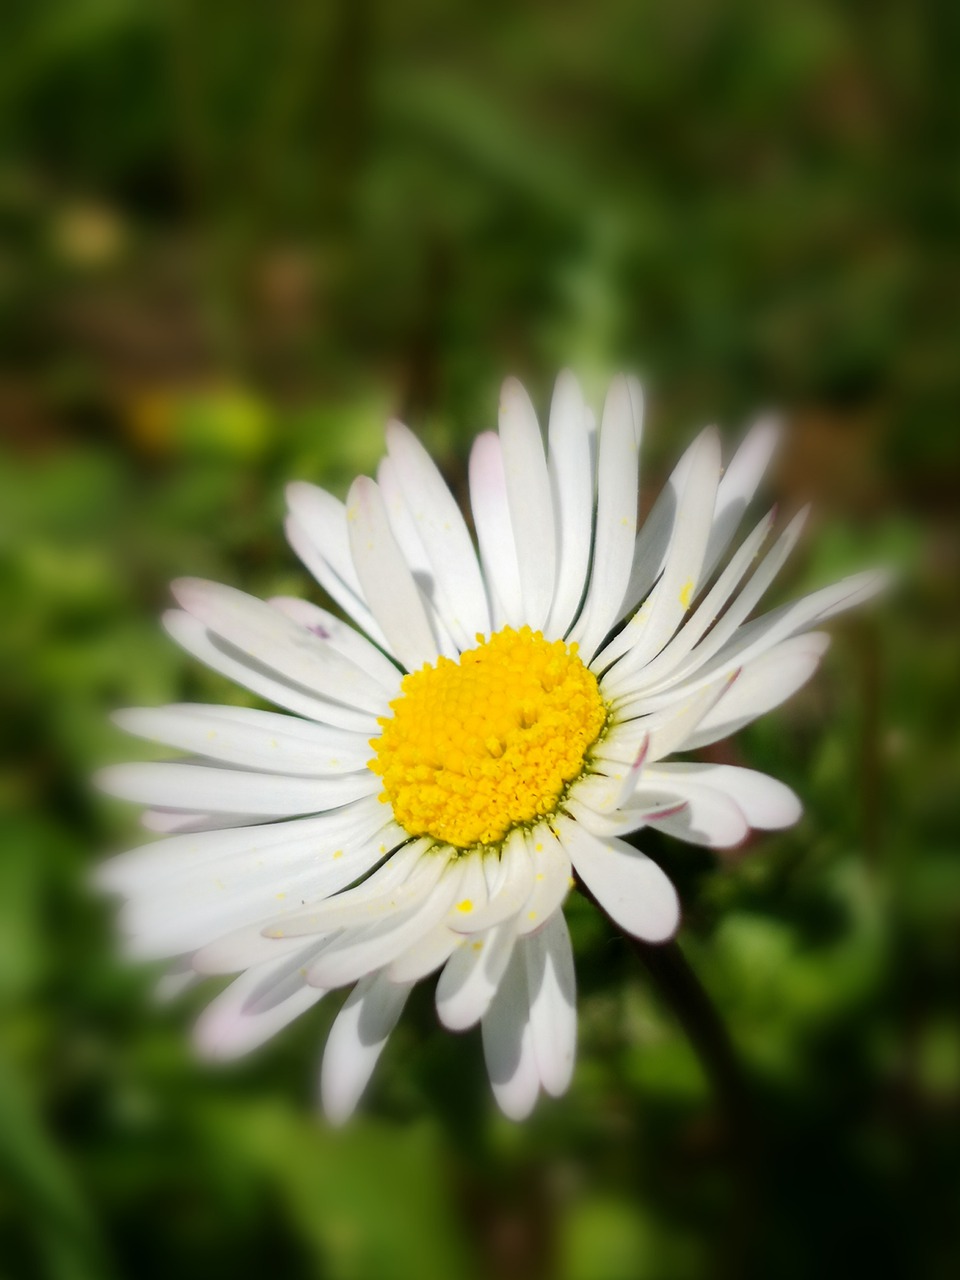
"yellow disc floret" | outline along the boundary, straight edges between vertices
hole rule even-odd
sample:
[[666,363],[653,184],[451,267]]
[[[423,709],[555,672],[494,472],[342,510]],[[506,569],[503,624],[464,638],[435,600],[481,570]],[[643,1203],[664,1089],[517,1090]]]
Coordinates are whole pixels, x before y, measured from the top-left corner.
[[595,678],[577,656],[577,645],[545,640],[540,632],[506,627],[454,660],[444,657],[403,678],[401,695],[389,705],[393,715],[381,719],[382,735],[370,742],[376,753],[368,767],[384,780],[383,801],[391,803],[397,821],[412,835],[428,835],[459,848],[500,842],[512,828],[553,812],[568,785],[583,772],[585,753],[602,731],[607,714]]

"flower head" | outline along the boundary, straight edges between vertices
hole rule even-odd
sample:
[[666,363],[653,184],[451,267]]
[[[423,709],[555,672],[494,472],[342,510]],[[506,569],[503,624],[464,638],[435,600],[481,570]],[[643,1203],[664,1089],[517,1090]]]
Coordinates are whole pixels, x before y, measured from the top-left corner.
[[643,398],[634,380],[614,380],[597,430],[575,379],[563,374],[553,395],[546,450],[531,401],[514,380],[504,385],[499,432],[478,437],[470,457],[470,496],[479,552],[440,472],[407,427],[392,422],[377,480],[356,479],[345,505],[308,483],[289,488],[288,539],[307,567],[362,633],[312,603],[283,597],[266,603],[213,582],[178,581],[166,628],[184,649],[284,712],[186,704],[121,712],[117,721],[131,732],[191,753],[190,762],[119,765],[103,771],[105,790],[149,806],[143,823],[166,838],[105,863],[101,881],[128,898],[121,918],[135,955],[179,959],[168,985],[185,985],[199,975],[240,972],[199,1020],[198,1044],[216,1057],[247,1052],[336,988],[351,987],[326,1044],[320,1088],[328,1115],[341,1120],[356,1104],[414,983],[436,972],[438,1017],[453,1031],[480,1023],[491,1084],[501,1108],[513,1118],[529,1113],[541,1088],[560,1095],[573,1072],[576,1026],[573,961],[562,905],[577,878],[620,928],[650,942],[671,938],[680,920],[677,894],[661,868],[621,836],[648,826],[700,845],[734,847],[754,828],[783,828],[798,819],[800,803],[785,785],[752,770],[671,758],[726,736],[787,698],[813,674],[828,640],[810,627],[875,592],[879,575],[861,575],[748,621],[800,535],[802,512],[756,564],[776,515],[763,518],[728,560],[725,556],[772,453],[776,432],[769,422],[755,425],[723,473],[717,432],[707,429],[689,447],[639,532],[637,475]]

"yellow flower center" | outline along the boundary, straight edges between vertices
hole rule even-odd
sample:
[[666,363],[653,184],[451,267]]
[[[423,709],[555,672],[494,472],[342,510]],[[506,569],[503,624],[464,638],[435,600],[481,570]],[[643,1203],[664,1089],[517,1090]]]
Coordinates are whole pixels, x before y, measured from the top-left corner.
[[444,657],[403,678],[401,695],[390,704],[392,715],[379,720],[384,732],[370,743],[377,754],[368,765],[383,781],[382,801],[391,803],[397,821],[412,835],[428,835],[459,848],[500,842],[512,828],[553,812],[570,782],[583,773],[585,752],[598,739],[607,715],[595,678],[577,656],[577,645],[546,641],[540,632],[507,627],[454,660]]

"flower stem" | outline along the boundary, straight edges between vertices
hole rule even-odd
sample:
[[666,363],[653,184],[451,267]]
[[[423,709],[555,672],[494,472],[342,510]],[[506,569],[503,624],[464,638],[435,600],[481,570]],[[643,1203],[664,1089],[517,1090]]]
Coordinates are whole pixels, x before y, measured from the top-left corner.
[[626,935],[632,948],[686,1034],[713,1088],[724,1131],[726,1153],[734,1175],[735,1197],[726,1221],[722,1246],[715,1261],[717,1276],[740,1278],[750,1271],[751,1258],[757,1251],[757,1223],[762,1221],[761,1203],[763,1192],[760,1172],[763,1167],[761,1130],[756,1117],[754,1100],[725,1025],[707,993],[676,941],[660,944],[651,944]]
[[755,1134],[752,1099],[726,1027],[700,981],[675,940],[662,944],[653,944],[625,935],[633,950],[652,978],[658,990],[688,1037],[715,1092],[726,1126],[739,1143]]
[[[724,1022],[676,940],[658,944],[643,941],[624,932],[623,936],[648,972],[665,1004],[669,1007],[688,1038],[713,1089],[724,1130],[728,1157],[735,1174],[736,1197],[726,1222],[723,1245],[716,1258],[715,1275],[740,1279],[750,1271],[751,1256],[756,1250],[756,1224],[761,1221],[762,1182],[759,1175],[763,1165],[761,1129],[757,1121],[753,1097]],[[580,879],[577,889],[602,912],[607,914]]]
[[[752,1098],[726,1027],[705,989],[675,940],[662,943],[649,943],[623,931],[623,936],[653,979],[660,993],[686,1034],[713,1088],[731,1136],[750,1147],[751,1156],[755,1154],[755,1141],[758,1134]],[[602,914],[608,915],[581,879],[577,879],[577,888]]]

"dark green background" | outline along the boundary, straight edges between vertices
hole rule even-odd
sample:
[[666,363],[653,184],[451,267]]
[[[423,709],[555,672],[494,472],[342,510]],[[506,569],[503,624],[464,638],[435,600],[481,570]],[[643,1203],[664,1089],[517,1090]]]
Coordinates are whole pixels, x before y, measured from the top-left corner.
[[[344,1280],[547,1277],[570,1280],[683,1280],[687,1277],[955,1276],[960,1268],[960,852],[958,848],[958,537],[960,9],[946,2],[798,3],[765,0],[451,5],[438,0],[254,5],[219,0],[6,0],[0,58],[0,506],[5,835],[0,846],[0,1276],[69,1280],[271,1274]],[[901,566],[901,586],[880,606],[835,626],[836,643],[816,683],[724,752],[790,781],[807,804],[802,824],[722,861],[681,845],[646,843],[678,880],[687,913],[680,941],[731,1030],[752,1100],[746,1116],[725,1117],[669,1005],[625,945],[584,901],[570,903],[580,986],[580,1062],[571,1092],[517,1128],[494,1114],[477,1037],[441,1034],[424,986],[391,1043],[360,1117],[335,1134],[314,1114],[315,1068],[334,999],[247,1062],[219,1069],[195,1063],[188,1025],[208,991],[171,1007],[150,1003],[155,974],[116,962],[110,909],[85,887],[100,852],[137,842],[132,815],[89,794],[93,768],[137,751],[105,722],[114,705],[243,696],[176,653],[155,622],[173,575],[207,575],[259,592],[316,592],[281,539],[283,481],[302,476],[342,492],[353,475],[376,465],[386,415],[400,412],[433,447],[459,493],[471,434],[494,423],[500,378],[519,373],[543,407],[559,366],[577,368],[595,396],[615,368],[636,369],[649,389],[643,488],[647,502],[696,428],[717,419],[733,437],[758,407],[782,406],[792,431],[768,490],[788,511],[813,498],[818,518],[776,598],[883,560]]]

